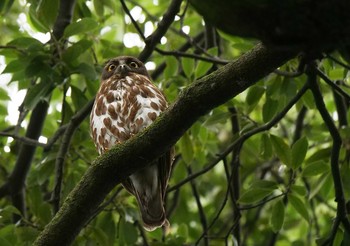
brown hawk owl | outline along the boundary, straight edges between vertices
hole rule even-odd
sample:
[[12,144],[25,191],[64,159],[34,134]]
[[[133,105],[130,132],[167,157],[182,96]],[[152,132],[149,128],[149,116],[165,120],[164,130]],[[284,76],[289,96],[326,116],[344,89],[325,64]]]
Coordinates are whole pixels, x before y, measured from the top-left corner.
[[[128,56],[120,56],[106,62],[102,75],[101,82],[90,117],[90,121],[91,133],[98,152],[102,154],[116,144],[122,143],[148,126],[154,121],[159,114],[167,108],[167,102],[161,91],[151,82],[150,77],[143,63],[136,58]],[[173,160],[172,149],[150,165],[139,171],[129,176],[122,184],[129,192],[135,196],[139,205],[145,229],[150,231],[167,224],[164,207],[164,199]]]

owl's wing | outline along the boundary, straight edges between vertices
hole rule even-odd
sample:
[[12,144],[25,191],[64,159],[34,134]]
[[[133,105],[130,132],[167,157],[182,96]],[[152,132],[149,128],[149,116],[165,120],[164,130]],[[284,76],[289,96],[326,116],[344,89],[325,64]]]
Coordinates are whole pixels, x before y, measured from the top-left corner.
[[174,156],[175,152],[173,146],[172,148],[159,158],[158,161],[159,178],[161,183],[161,189],[163,200],[165,197],[166,191],[168,183],[170,177],[172,164],[174,159]]
[[[161,185],[162,198],[164,199],[168,182],[170,177],[172,164],[174,159],[174,156],[175,152],[173,146],[172,148],[159,158],[157,162],[158,166],[159,174],[159,178]],[[122,184],[127,191],[134,195],[136,195],[135,193],[135,189],[129,177],[127,179],[122,182]]]

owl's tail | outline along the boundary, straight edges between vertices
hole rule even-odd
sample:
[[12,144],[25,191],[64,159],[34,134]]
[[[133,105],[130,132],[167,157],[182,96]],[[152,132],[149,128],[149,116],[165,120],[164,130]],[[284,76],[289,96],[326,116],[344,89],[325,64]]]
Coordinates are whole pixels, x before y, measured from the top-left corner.
[[158,169],[156,165],[152,165],[130,176],[131,181],[133,185],[134,190],[134,194],[137,200],[140,210],[145,229],[148,231],[152,231],[159,227],[165,226],[168,227],[170,223],[167,221],[164,206],[164,202],[163,193],[161,187],[161,183],[159,179]]

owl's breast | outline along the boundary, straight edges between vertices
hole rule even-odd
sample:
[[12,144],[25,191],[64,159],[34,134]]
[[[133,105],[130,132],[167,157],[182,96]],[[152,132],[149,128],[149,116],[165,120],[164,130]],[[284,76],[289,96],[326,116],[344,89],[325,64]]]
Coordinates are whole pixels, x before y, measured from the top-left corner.
[[158,88],[150,82],[146,76],[136,74],[132,76],[127,76],[119,80],[107,81],[100,89],[96,97],[92,113],[90,118],[91,132],[98,150],[101,154],[115,144],[125,141],[152,123],[160,113],[166,109],[167,105],[165,98]]

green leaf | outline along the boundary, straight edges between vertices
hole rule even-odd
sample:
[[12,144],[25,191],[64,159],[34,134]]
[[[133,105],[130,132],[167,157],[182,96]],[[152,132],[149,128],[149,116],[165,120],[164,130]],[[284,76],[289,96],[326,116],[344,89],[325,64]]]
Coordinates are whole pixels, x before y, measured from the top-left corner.
[[37,229],[28,226],[26,227],[17,227],[16,230],[16,236],[21,243],[29,243],[28,244],[29,246],[35,239],[38,235],[39,233]]
[[23,102],[24,107],[29,110],[31,110],[37,105],[39,101],[44,99],[49,93],[53,88],[53,83],[49,80],[47,81],[43,81],[33,86],[35,87],[30,88],[27,93]]
[[[38,31],[44,33],[49,32],[50,30],[49,26],[43,20],[39,19],[38,15],[37,14],[36,7],[33,3],[29,8],[29,20],[33,27]],[[50,11],[49,13],[51,13]]]
[[126,222],[124,218],[121,218],[119,225],[119,245],[135,245],[138,238],[138,233],[135,227],[131,223],[127,222]]
[[43,45],[41,42],[34,38],[26,37],[20,37],[15,39],[14,39],[10,41],[7,45],[11,46],[15,46],[19,48],[27,49],[29,47],[33,46],[38,48],[41,47],[42,49]]
[[260,144],[260,154],[264,159],[268,159],[272,157],[273,152],[273,148],[269,137],[268,134],[264,133],[261,135]]
[[344,232],[344,237],[342,243],[343,246],[350,245],[350,235],[348,231],[346,229]]
[[344,79],[345,75],[344,72],[344,68],[338,67],[339,68],[334,68],[329,71],[328,76],[331,80],[340,80]]
[[254,85],[248,89],[248,91],[245,102],[250,106],[255,107],[256,105],[259,101],[263,95],[265,91],[265,88],[262,86],[258,85]]
[[51,29],[57,17],[59,5],[59,1],[57,0],[41,0],[39,3],[39,4],[36,11],[37,12],[37,16],[41,23],[46,24],[44,25],[50,27]]
[[87,102],[88,101],[86,97],[81,90],[76,87],[71,85],[71,87],[70,85],[72,95],[71,96],[75,109],[78,110],[85,106],[85,105]]
[[9,73],[17,73],[25,71],[26,68],[29,62],[27,59],[17,59],[19,60],[14,60],[8,63],[2,73],[2,74]]
[[250,189],[249,189],[241,195],[241,196],[238,201],[240,203],[245,204],[249,204],[258,202],[264,198],[270,195],[276,189],[264,188],[252,188]]
[[85,52],[87,52],[89,48],[93,45],[93,42],[89,40],[83,39],[74,44],[65,50],[62,56],[63,59],[66,63],[71,64],[79,58],[79,56]]
[[195,77],[196,79],[201,77],[205,75],[213,65],[212,63],[200,60],[199,60],[196,67],[195,72]]
[[292,185],[291,187],[291,191],[294,192],[295,192],[299,195],[301,196],[305,196],[307,195],[307,191],[305,186],[301,185]]
[[0,245],[5,246],[13,246],[13,244],[4,238],[3,239],[0,235]]
[[8,93],[5,89],[1,88],[0,89],[0,101],[6,101],[11,100],[11,99],[8,94]]
[[[312,189],[310,194],[308,198],[311,199],[316,195],[319,195],[322,190],[323,187],[330,187],[331,184],[333,184],[333,180],[331,174],[329,173],[325,173],[327,174],[322,175],[318,178],[316,182],[316,186]],[[330,191],[330,189],[328,189],[328,194]],[[328,195],[327,193],[326,195]]]
[[258,181],[254,181],[251,185],[250,188],[256,188],[269,189],[274,190],[278,188],[278,186],[276,182],[275,181],[265,180],[256,180]]
[[274,135],[270,135],[270,139],[274,149],[278,157],[281,161],[282,162],[289,167],[291,167],[291,151],[289,147],[282,138],[279,137]]
[[164,71],[164,78],[167,79],[168,79],[173,76],[176,75],[178,68],[178,62],[176,58],[172,56],[168,56],[165,58],[166,66],[166,67]]
[[230,112],[226,111],[218,110],[213,110],[211,115],[209,117],[203,124],[205,126],[211,126],[215,125],[219,123],[223,123],[223,124],[228,121],[230,114],[231,116]]
[[77,73],[84,75],[86,79],[91,80],[96,80],[97,78],[97,74],[95,68],[89,64],[85,63],[80,63],[78,67],[75,70],[75,72],[79,72]]
[[330,168],[330,167],[325,161],[319,160],[306,165],[304,169],[303,170],[302,175],[305,177],[314,176],[319,175],[324,173],[329,172]]
[[277,111],[279,104],[279,102],[275,100],[273,100],[269,98],[268,97],[263,107],[262,111],[263,121],[266,122],[270,121],[275,115]]
[[314,99],[311,91],[309,90],[307,91],[306,91],[304,95],[303,94],[302,99],[306,107],[310,109],[314,109],[315,107]]
[[181,138],[179,141],[180,153],[181,151],[182,158],[186,164],[190,164],[192,161],[194,156],[193,145],[192,147],[192,142],[188,133],[186,132]]
[[93,2],[94,8],[96,12],[97,15],[101,17],[105,16],[104,15],[104,8],[103,1],[99,0],[94,0]]
[[48,56],[43,55],[39,55],[31,59],[31,60],[25,70],[25,75],[29,77],[47,77],[51,75],[54,75],[54,71],[52,69],[48,64]]
[[292,167],[294,170],[300,167],[304,160],[308,149],[308,142],[306,138],[304,137],[299,139],[293,144],[292,149]]
[[3,0],[1,1],[0,2],[0,14],[3,13],[3,14],[7,14],[11,7],[15,1],[16,0]]
[[309,223],[310,222],[309,215],[307,208],[305,204],[298,196],[291,194],[288,195],[288,200],[294,209]]
[[182,63],[182,68],[186,76],[186,77],[190,79],[192,74],[193,74],[194,70],[195,62],[193,58],[186,58],[186,57],[181,59]]
[[330,147],[326,147],[318,150],[309,157],[306,161],[306,163],[311,163],[316,161],[321,160],[325,161],[328,160],[331,154],[331,149]]
[[65,30],[64,31],[64,36],[65,38],[82,33],[88,32],[93,30],[98,27],[98,24],[94,19],[90,18],[84,18],[67,26]]
[[284,221],[285,209],[285,205],[284,205],[282,200],[281,199],[277,201],[272,208],[272,211],[270,219],[270,225],[273,231],[273,232],[277,233],[282,228]]
[[11,205],[6,205],[4,208],[0,209],[0,212],[1,216],[4,216],[4,214],[12,214],[10,215],[14,214],[21,215],[21,212],[15,207]]

